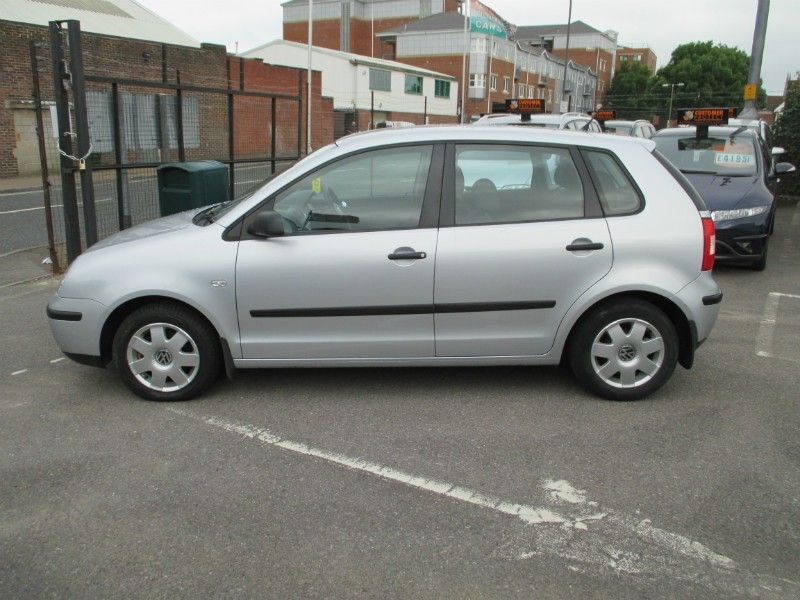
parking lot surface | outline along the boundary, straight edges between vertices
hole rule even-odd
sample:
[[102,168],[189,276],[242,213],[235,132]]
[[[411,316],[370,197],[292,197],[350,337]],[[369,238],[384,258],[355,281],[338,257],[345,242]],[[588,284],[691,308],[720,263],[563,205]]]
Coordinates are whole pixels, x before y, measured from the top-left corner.
[[176,404],[147,403],[131,395],[113,372],[80,366],[61,358],[44,320],[44,306],[58,283],[49,279],[0,291],[0,597],[241,597],[800,598],[800,343],[800,208],[780,208],[766,272],[719,266],[715,273],[724,293],[720,320],[689,372],[680,368],[662,390],[643,402],[613,403],[589,396],[564,371],[554,368],[336,369],[239,372],[233,382],[222,382],[199,400]]

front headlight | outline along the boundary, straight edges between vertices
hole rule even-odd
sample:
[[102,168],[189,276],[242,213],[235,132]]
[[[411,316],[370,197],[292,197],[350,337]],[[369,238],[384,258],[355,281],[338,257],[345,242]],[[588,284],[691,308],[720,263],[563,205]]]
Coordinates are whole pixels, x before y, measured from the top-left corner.
[[769,210],[769,206],[760,206],[751,208],[714,211],[711,212],[712,218],[715,222],[740,219],[754,216],[762,214]]

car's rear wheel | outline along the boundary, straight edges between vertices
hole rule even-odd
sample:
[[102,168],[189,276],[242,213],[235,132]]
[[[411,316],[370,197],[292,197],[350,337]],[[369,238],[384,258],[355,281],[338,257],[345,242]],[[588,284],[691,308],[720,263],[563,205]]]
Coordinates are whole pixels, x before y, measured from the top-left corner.
[[675,326],[664,312],[649,302],[630,298],[615,302],[608,302],[595,309],[579,323],[571,338],[569,350],[569,362],[576,377],[582,385],[592,392],[602,397],[614,400],[635,400],[647,396],[662,386],[673,372],[677,362],[679,342]]
[[114,362],[125,384],[134,392],[145,399],[167,401],[188,400],[200,394],[218,377],[221,366],[221,356],[219,341],[212,328],[194,312],[181,306],[168,303],[156,303],[141,307],[130,314],[122,323],[116,333],[113,344]]

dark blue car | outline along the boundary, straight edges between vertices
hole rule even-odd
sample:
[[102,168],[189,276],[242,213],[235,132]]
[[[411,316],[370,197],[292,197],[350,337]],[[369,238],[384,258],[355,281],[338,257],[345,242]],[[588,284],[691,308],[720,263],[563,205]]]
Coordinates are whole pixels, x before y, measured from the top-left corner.
[[774,228],[775,210],[775,188],[779,176],[793,171],[794,167],[788,163],[772,164],[771,155],[764,142],[752,129],[732,126],[708,127],[708,135],[697,136],[696,127],[683,127],[660,130],[653,138],[659,151],[689,179],[702,197],[715,222],[717,260],[745,264],[756,270],[764,270],[766,263],[770,236]]

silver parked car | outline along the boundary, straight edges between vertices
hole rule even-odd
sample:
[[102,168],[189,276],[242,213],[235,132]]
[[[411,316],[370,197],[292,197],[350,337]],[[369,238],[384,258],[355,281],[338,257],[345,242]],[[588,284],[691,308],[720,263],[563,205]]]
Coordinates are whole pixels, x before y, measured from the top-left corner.
[[615,399],[638,399],[657,389],[669,378],[677,362],[690,368],[696,347],[709,335],[717,317],[721,293],[712,277],[714,228],[692,186],[646,140],[518,127],[445,127],[388,130],[350,136],[319,150],[242,199],[145,223],[95,244],[73,264],[46,310],[54,336],[64,353],[81,363],[104,365],[112,362],[131,390],[148,399],[179,400],[197,396],[225,370],[230,376],[236,368],[285,367],[508,365],[570,365],[579,382],[598,395]]

